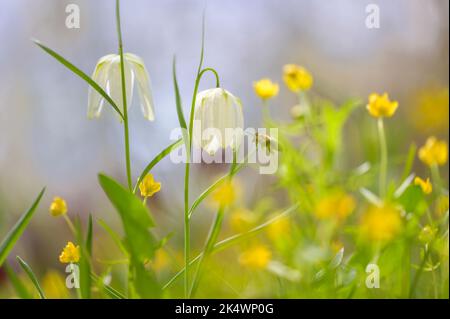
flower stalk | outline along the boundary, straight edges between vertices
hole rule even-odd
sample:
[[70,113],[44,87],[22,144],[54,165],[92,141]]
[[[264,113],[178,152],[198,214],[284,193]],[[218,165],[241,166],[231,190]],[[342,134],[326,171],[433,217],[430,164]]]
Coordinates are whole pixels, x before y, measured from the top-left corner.
[[132,191],[131,166],[130,157],[129,134],[128,116],[127,107],[126,84],[124,63],[123,50],[123,46],[121,30],[120,15],[120,0],[116,0],[116,17],[117,27],[118,43],[118,47],[120,58],[121,83],[122,85],[123,110],[124,132],[125,156],[126,166],[127,184],[130,191]]
[[383,118],[379,117],[377,122],[379,139],[380,145],[380,154],[381,152],[380,162],[379,186],[380,197],[383,198],[385,197],[386,193],[387,174],[388,156],[387,146]]

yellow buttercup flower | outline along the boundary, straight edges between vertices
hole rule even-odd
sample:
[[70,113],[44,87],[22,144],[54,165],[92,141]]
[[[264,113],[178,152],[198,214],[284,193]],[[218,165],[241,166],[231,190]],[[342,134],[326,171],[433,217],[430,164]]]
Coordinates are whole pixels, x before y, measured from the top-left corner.
[[446,87],[428,87],[413,96],[413,110],[407,113],[415,127],[422,133],[444,133],[448,131],[449,125],[449,89]]
[[54,270],[49,270],[44,276],[42,280],[42,287],[44,291],[47,298],[54,299],[64,299],[70,297],[69,291],[65,284],[65,279],[58,271]]
[[360,227],[364,238],[369,240],[376,241],[388,241],[393,239],[400,231],[402,227],[402,223],[400,214],[398,210],[393,207],[389,205],[384,205],[386,206],[380,207],[372,206],[364,215],[362,218]]
[[273,240],[276,240],[287,235],[289,235],[291,228],[290,222],[288,218],[281,218],[267,226],[267,227],[266,231],[269,238]]
[[393,116],[395,112],[398,107],[398,101],[390,101],[389,97],[387,93],[380,95],[376,93],[372,93],[369,97],[369,102],[366,107],[370,114],[371,115],[376,118],[385,117],[389,117]]
[[433,136],[428,138],[424,146],[420,147],[418,155],[420,160],[430,167],[434,165],[443,165],[447,162],[448,158],[448,146],[446,142],[442,140],[439,140]]
[[62,263],[77,263],[80,259],[80,248],[79,246],[75,246],[72,242],[69,241],[63,250],[59,257],[59,261]]
[[242,253],[239,258],[239,263],[244,266],[257,269],[263,269],[267,266],[271,259],[272,254],[270,250],[266,246],[262,245],[255,245]]
[[161,183],[159,182],[155,182],[154,178],[152,174],[147,174],[144,178],[139,185],[141,196],[146,197],[150,197],[154,195],[156,193],[160,191],[161,187]]
[[420,187],[425,194],[430,194],[432,191],[433,190],[432,185],[429,178],[428,178],[425,180],[424,180],[419,177],[415,177],[414,181],[414,185],[420,186]]
[[170,261],[170,257],[166,251],[162,249],[158,249],[155,253],[154,260],[153,258],[152,264],[152,268],[157,271],[163,270],[164,269],[168,266]]
[[314,212],[317,218],[322,219],[336,218],[337,220],[342,221],[353,212],[356,206],[356,203],[354,199],[351,195],[338,191],[321,199],[317,204]]
[[228,181],[223,183],[223,185],[218,188],[215,192],[213,196],[213,200],[217,203],[224,206],[232,204],[235,200],[236,198],[236,194],[234,186],[232,182]]
[[251,228],[254,224],[256,220],[256,216],[250,211],[244,208],[238,208],[233,211],[230,215],[230,225],[233,231],[240,233],[243,232],[250,230]]
[[68,210],[67,205],[65,200],[60,197],[54,197],[53,201],[50,206],[49,209],[50,214],[55,217],[62,215],[67,213]]
[[277,95],[279,91],[279,87],[278,84],[272,82],[271,80],[267,78],[263,78],[263,79],[253,83],[254,90],[257,96],[264,100],[269,99]]
[[290,90],[294,92],[298,92],[301,90],[306,90],[310,89],[313,84],[313,78],[311,74],[304,68],[300,66],[293,64],[288,64],[283,67],[283,79],[286,85]]

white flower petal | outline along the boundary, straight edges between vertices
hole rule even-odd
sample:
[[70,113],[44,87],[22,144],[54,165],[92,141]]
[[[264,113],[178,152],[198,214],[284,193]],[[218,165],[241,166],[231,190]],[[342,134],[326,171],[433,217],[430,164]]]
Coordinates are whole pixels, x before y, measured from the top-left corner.
[[242,108],[240,100],[227,91],[221,88],[216,88],[200,92],[197,96],[194,117],[194,131],[193,138],[195,145],[202,147],[209,153],[217,151],[220,148],[224,148],[228,147],[237,148],[242,140],[243,134],[243,127],[244,123],[243,118]]
[[129,61],[129,62],[133,68],[136,78],[138,86],[138,91],[140,99],[141,109],[145,118],[150,121],[154,121],[154,116],[153,99],[151,89],[151,84],[149,76],[146,68],[144,63],[142,59],[134,54],[126,53],[124,58]]
[[[106,91],[107,78],[109,69],[112,61],[116,55],[111,54],[103,57],[98,61],[96,66],[92,75],[92,79],[101,87]],[[104,99],[96,90],[89,86],[88,95],[88,107],[87,114],[88,118],[93,119],[91,118],[99,117],[104,103]]]
[[[117,55],[112,61],[109,69],[106,89],[108,93],[119,108],[122,113],[124,109],[123,106],[122,86],[121,77],[120,56]],[[132,102],[134,82],[134,73],[131,64],[124,58],[124,67],[126,88],[127,104],[127,108],[129,108]]]

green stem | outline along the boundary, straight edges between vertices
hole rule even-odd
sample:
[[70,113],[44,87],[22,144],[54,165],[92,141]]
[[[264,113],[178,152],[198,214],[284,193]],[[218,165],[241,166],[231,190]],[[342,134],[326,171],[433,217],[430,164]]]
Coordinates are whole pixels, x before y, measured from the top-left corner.
[[127,176],[127,182],[129,190],[132,191],[131,167],[130,158],[129,133],[128,120],[127,107],[126,84],[124,65],[123,50],[123,46],[121,30],[120,15],[120,1],[116,0],[116,17],[117,25],[118,43],[120,59],[121,81],[122,90],[123,106],[124,133],[125,147],[126,172]]
[[[226,206],[222,205],[220,206],[213,224],[212,224],[205,246],[204,251],[201,257],[194,276],[191,290],[190,291],[189,297],[194,296],[199,284],[201,273],[204,263],[211,253],[217,241],[218,236],[220,232],[224,216],[225,207]],[[230,167],[228,178],[229,182],[231,182],[235,169],[237,162],[237,151],[233,150],[233,161]]]
[[378,131],[380,143],[380,149],[381,155],[380,164],[379,187],[380,196],[383,200],[384,199],[386,194],[387,178],[387,169],[388,161],[387,146],[385,133],[384,126],[383,118],[380,117],[378,120]]

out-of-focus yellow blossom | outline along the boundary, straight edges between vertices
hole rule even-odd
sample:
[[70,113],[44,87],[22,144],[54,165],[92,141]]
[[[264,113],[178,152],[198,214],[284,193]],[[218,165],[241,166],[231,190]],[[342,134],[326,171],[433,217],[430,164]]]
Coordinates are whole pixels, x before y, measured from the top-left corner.
[[234,186],[232,182],[228,181],[223,183],[215,192],[213,196],[213,200],[217,203],[224,206],[232,204],[235,200],[236,198],[236,194]]
[[445,133],[449,127],[449,92],[448,88],[436,87],[432,87],[421,91],[414,98],[415,105],[413,110],[407,114],[412,118],[413,125],[423,133]]
[[393,239],[400,231],[402,227],[402,223],[399,211],[390,205],[386,205],[382,207],[374,206],[370,207],[368,211],[364,214],[362,218],[360,227],[363,235],[366,239],[374,241],[388,241]]
[[244,266],[257,269],[262,269],[267,266],[271,259],[272,254],[270,250],[266,246],[258,244],[253,246],[246,250],[240,255],[239,259],[239,263]]
[[154,195],[156,193],[160,191],[161,187],[161,183],[159,182],[155,182],[154,178],[152,174],[147,174],[144,178],[139,185],[141,196],[146,197],[150,197]]
[[253,83],[253,87],[255,92],[257,96],[264,100],[269,99],[277,95],[279,91],[279,86],[268,78],[264,78],[260,80]]
[[317,204],[315,208],[315,215],[320,219],[324,219],[335,218],[342,221],[349,215],[352,213],[356,206],[356,203],[354,199],[351,195],[338,191],[321,199]]
[[69,241],[63,250],[59,257],[59,261],[62,263],[77,263],[80,259],[80,248],[79,246],[75,246],[72,242]]
[[251,229],[251,228],[254,224],[256,220],[256,216],[250,211],[244,208],[238,208],[233,211],[230,215],[230,225],[233,230],[234,231],[239,233],[247,231]]
[[44,291],[47,298],[54,299],[64,299],[69,297],[69,292],[65,284],[64,278],[58,271],[54,270],[49,270],[44,276],[42,280],[42,287]]
[[428,138],[424,146],[420,147],[418,155],[420,160],[430,167],[434,165],[443,165],[447,162],[448,158],[448,146],[446,142],[442,140],[439,140],[433,136]]
[[419,235],[419,240],[423,243],[429,243],[435,236],[437,232],[437,230],[436,228],[429,225],[426,225],[421,231]]
[[152,262],[152,268],[157,271],[166,268],[169,264],[170,259],[168,253],[163,249],[158,249],[155,253],[154,259]]
[[395,112],[398,107],[398,101],[390,101],[389,97],[387,93],[380,95],[376,93],[372,93],[369,97],[369,101],[366,107],[370,114],[371,115],[376,118],[385,117],[389,117],[393,116]]
[[300,66],[293,64],[288,64],[283,67],[283,79],[286,85],[290,90],[294,92],[298,92],[301,90],[306,90],[310,89],[313,84],[313,78],[311,74],[304,68]]
[[435,209],[437,216],[443,216],[449,209],[449,197],[444,195],[442,195],[437,198],[435,206]]
[[63,198],[59,197],[54,197],[54,198],[49,208],[49,211],[52,216],[56,217],[67,213],[68,210],[66,201]]
[[419,177],[415,177],[414,182],[415,185],[420,186],[420,187],[425,194],[429,194],[432,192],[433,188],[429,178],[428,178],[425,180]]
[[[275,240],[276,240],[287,235],[289,235],[291,229],[290,222],[288,218],[281,218],[274,222],[269,225],[266,229],[267,234],[270,239]],[[276,216],[271,216],[274,217]]]

